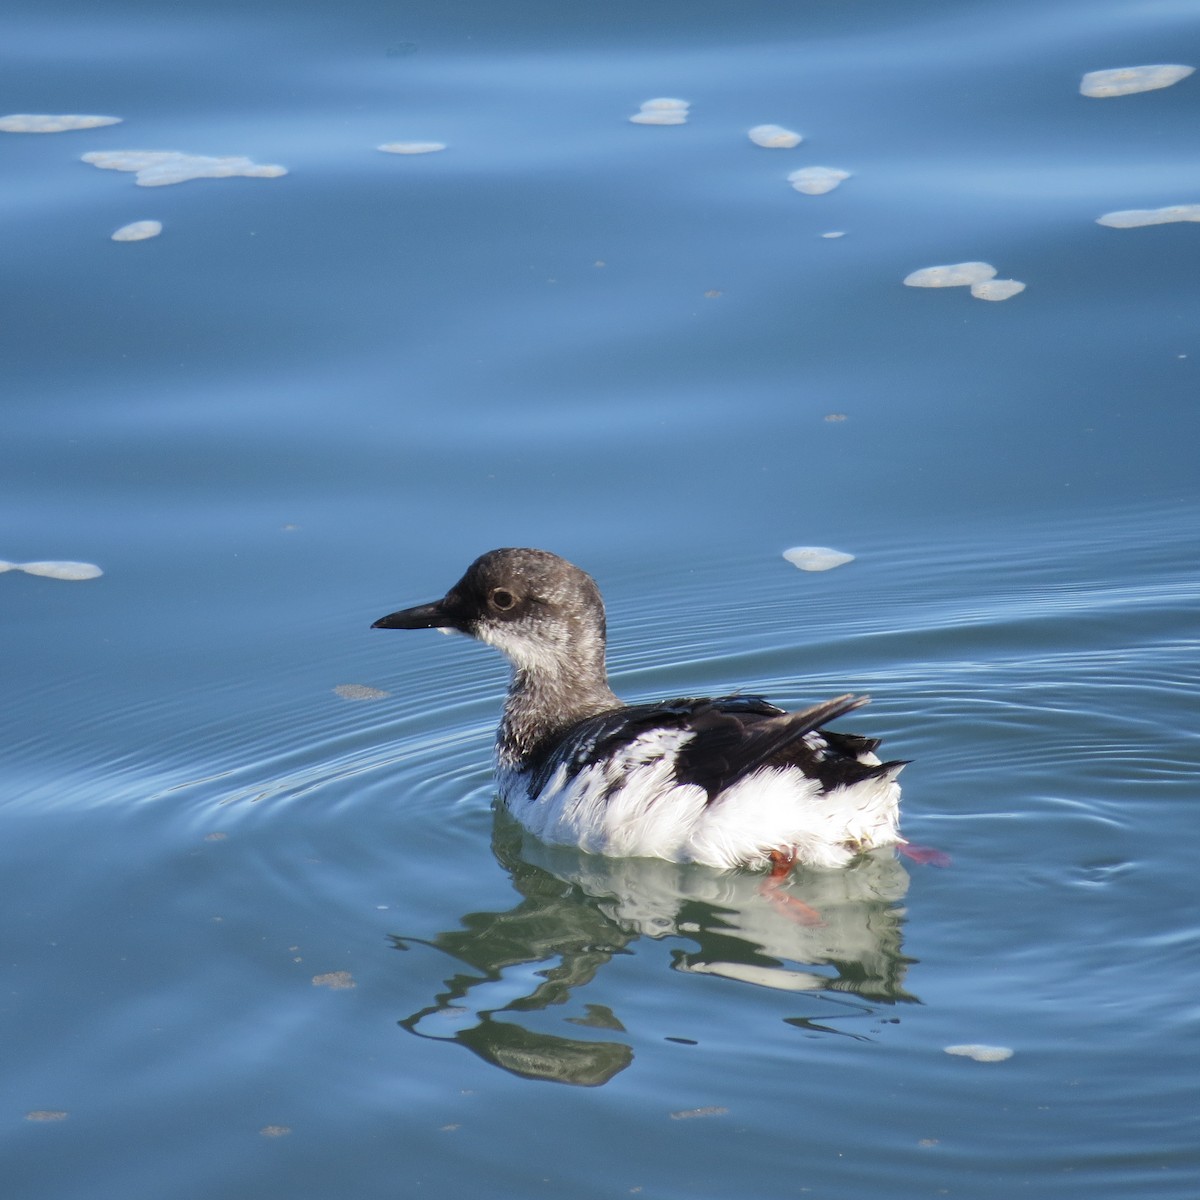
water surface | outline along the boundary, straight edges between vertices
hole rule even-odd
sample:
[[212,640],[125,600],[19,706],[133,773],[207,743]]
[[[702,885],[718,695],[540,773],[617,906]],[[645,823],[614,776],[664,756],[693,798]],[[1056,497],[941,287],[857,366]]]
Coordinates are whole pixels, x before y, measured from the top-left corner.
[[[415,11],[364,2],[319,7],[18,5],[5,51],[4,112],[111,114],[122,124],[58,134],[0,134],[5,265],[2,559],[93,561],[105,575],[77,582],[0,573],[7,639],[0,870],[6,904],[4,1150],[13,1194],[68,1200],[113,1196],[742,1197],[746,1195],[1187,1198],[1197,1195],[1197,614],[1200,493],[1195,224],[1105,229],[1103,213],[1200,202],[1193,134],[1200,76],[1146,94],[1091,100],[1077,90],[1085,71],[1200,60],[1200,22],[1194,3],[610,4],[598,10],[461,1]],[[803,872],[792,886],[824,923],[790,921],[749,876],[540,846],[491,811],[490,742],[506,678],[500,659],[465,640],[367,631],[376,616],[439,595],[482,550],[545,545],[594,572],[608,597],[613,685],[628,698],[748,690],[797,706],[852,689],[874,699],[845,722],[905,759],[905,832],[951,855],[944,871],[875,854],[843,872]],[[126,149],[246,156],[289,173],[145,188],[80,156]],[[901,283],[915,269],[982,260],[1027,290],[998,304]],[[783,550],[828,545],[856,557],[828,573],[797,572]],[[798,195],[786,175],[808,165],[851,172],[829,195]],[[646,99],[688,100],[684,126],[629,123]],[[755,147],[746,131],[770,122],[805,135],[794,150]],[[113,243],[118,227],[152,218],[164,232],[142,243]],[[444,141],[436,155],[380,154],[395,141]],[[945,1052],[960,1044],[1012,1050],[993,1063]]]

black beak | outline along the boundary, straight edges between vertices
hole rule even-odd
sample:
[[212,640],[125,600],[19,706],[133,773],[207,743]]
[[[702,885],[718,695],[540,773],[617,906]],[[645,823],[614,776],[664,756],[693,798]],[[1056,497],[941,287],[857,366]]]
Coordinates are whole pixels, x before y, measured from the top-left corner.
[[398,611],[385,616],[372,623],[371,629],[411,629],[442,628],[462,630],[463,626],[460,618],[452,614],[447,608],[444,599],[435,602]]

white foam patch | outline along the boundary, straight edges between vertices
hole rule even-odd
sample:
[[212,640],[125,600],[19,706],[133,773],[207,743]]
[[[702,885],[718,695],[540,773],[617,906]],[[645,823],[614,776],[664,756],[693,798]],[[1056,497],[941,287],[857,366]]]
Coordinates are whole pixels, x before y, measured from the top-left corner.
[[19,563],[0,560],[0,572],[16,570],[43,577],[74,581],[86,580],[96,578],[103,574],[102,569],[95,564],[69,561],[42,561]]
[[130,242],[144,240],[159,236],[163,228],[162,223],[156,220],[142,220],[122,226],[111,235],[112,240],[120,242]]
[[906,286],[930,288],[962,286],[970,286],[992,279],[996,274],[996,268],[985,262],[965,262],[956,264],[943,265],[925,268],[910,273],[903,281]]
[[748,132],[749,139],[756,145],[763,148],[792,148],[801,143],[803,139],[802,135],[776,124],[763,124],[751,128]]
[[1083,75],[1080,87],[1080,94],[1093,98],[1110,98],[1165,88],[1171,86],[1194,73],[1195,67],[1177,64],[1159,64],[1143,66],[1093,71]]
[[818,195],[825,194],[835,189],[846,179],[850,177],[850,173],[839,169],[821,166],[813,166],[799,169],[789,174],[786,179],[796,191],[810,195]]
[[1098,218],[1096,223],[1113,228],[1131,228],[1178,222],[1200,222],[1200,204],[1170,206],[1157,209],[1133,210],[1122,210],[1105,214]]
[[845,236],[845,231],[831,231],[820,234],[823,239],[838,239]]
[[10,114],[0,118],[0,131],[14,133],[52,133],[95,128],[121,123],[123,118],[107,116],[66,114],[62,115],[38,114]]
[[791,564],[804,571],[825,571],[853,561],[856,556],[826,547],[794,547],[783,552],[783,557]]
[[335,694],[345,700],[361,702],[378,700],[389,697],[389,692],[361,684],[339,684],[332,689]]
[[82,160],[99,168],[136,173],[136,184],[145,187],[169,185],[204,178],[227,178],[232,177],[275,178],[288,174],[284,166],[257,164],[245,156],[214,157],[170,151],[113,151],[109,152],[91,152],[83,155]]
[[445,143],[437,142],[392,142],[379,145],[376,149],[385,153],[401,155],[419,155],[444,151],[447,147]]
[[946,1054],[971,1058],[979,1062],[997,1062],[1006,1060],[1012,1057],[1014,1052],[1011,1048],[978,1044],[958,1044],[944,1047]]
[[691,103],[680,99],[661,97],[645,101],[640,106],[640,111],[629,118],[632,123],[651,125],[681,125],[686,123]]
[[1026,287],[1025,283],[1017,280],[1009,279],[992,279],[971,284],[971,294],[976,298],[988,301],[1003,301],[1024,291]]

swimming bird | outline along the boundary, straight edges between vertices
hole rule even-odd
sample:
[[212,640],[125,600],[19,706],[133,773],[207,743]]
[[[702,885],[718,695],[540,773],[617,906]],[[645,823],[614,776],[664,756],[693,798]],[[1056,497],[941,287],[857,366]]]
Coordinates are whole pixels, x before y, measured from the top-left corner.
[[904,843],[898,832],[901,760],[881,762],[875,753],[879,740],[823,727],[869,702],[866,696],[843,695],[790,713],[757,696],[739,695],[625,704],[610,690],[605,663],[606,621],[601,593],[591,575],[552,553],[530,548],[502,548],[481,555],[442,599],[382,616],[372,629],[439,629],[467,634],[502,651],[511,662],[511,680],[496,740],[495,765],[500,799],[523,825],[544,840],[611,856],[643,856],[720,867],[771,868],[772,878],[785,876],[795,864],[842,867],[862,851]]

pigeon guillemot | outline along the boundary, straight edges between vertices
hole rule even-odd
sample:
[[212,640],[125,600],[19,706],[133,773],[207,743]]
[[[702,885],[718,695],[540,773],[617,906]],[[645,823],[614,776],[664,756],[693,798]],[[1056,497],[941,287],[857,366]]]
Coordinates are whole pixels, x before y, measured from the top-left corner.
[[794,863],[836,868],[873,847],[905,844],[898,831],[899,775],[904,761],[882,762],[875,756],[878,740],[822,728],[869,701],[848,694],[791,713],[749,694],[626,705],[609,688],[605,663],[605,613],[600,591],[590,575],[556,555],[536,549],[504,548],[481,555],[442,599],[377,619],[372,628],[401,629],[436,628],[468,634],[503,651],[512,663],[512,677],[495,745],[499,797],[521,823],[542,839],[612,856],[647,856],[724,868],[772,866],[772,875],[785,875]]

